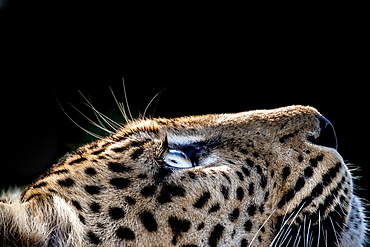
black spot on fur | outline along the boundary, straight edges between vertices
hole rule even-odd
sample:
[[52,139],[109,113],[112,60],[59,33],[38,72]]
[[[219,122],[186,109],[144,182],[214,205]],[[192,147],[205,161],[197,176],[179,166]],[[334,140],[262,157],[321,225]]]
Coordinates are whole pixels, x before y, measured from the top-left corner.
[[111,209],[110,207],[109,213],[110,217],[114,220],[117,220],[123,218],[125,215],[124,211],[120,208],[116,207],[112,207]]
[[220,208],[220,206],[217,202],[216,204],[212,206],[209,210],[209,213],[215,212],[219,210]]
[[220,189],[223,196],[225,200],[228,200],[229,196],[229,188],[223,185],[222,184]]
[[301,162],[303,161],[303,156],[301,155],[298,156],[298,161]]
[[202,196],[199,198],[197,200],[193,205],[195,208],[202,208],[207,202],[210,198],[210,193],[208,192],[204,192]]
[[49,174],[54,174],[59,175],[60,174],[67,173],[70,171],[66,169],[62,169],[60,170],[54,171]]
[[152,196],[156,190],[157,187],[153,185],[148,186],[144,187],[141,191],[141,194],[145,197]]
[[142,154],[143,154],[144,150],[143,148],[137,148],[130,156],[131,158],[135,160],[136,159]]
[[37,184],[32,186],[34,188],[39,188],[44,187],[48,184],[45,182],[41,182]]
[[295,191],[297,192],[301,190],[305,184],[305,179],[303,177],[299,177],[294,188]]
[[238,176],[240,181],[244,181],[244,177],[242,173],[238,171],[236,173]]
[[143,173],[141,175],[140,173],[137,177],[137,178],[141,179],[145,179],[149,176],[147,174]]
[[[231,183],[231,180],[229,176],[227,176],[229,175],[224,172],[220,173],[222,174],[222,176],[226,178],[229,183]],[[204,177],[205,177],[205,176],[204,175]]]
[[317,184],[315,188],[312,190],[311,197],[315,198],[322,194],[323,190],[323,185],[324,184],[321,183]]
[[153,177],[155,181],[157,184],[161,184],[164,183],[164,182],[169,175],[173,173],[173,169],[168,168],[164,166],[161,166],[154,175]]
[[222,236],[223,232],[225,228],[225,227],[220,224],[216,224],[218,225],[215,225],[212,231],[208,240],[209,246],[214,247],[216,247],[218,243]]
[[95,175],[97,173],[95,169],[91,167],[85,169],[85,174],[90,175]]
[[119,189],[123,189],[129,186],[131,181],[129,179],[125,178],[114,178],[110,180],[110,184],[111,184],[117,188]]
[[102,150],[97,150],[91,153],[93,155],[97,155],[105,151],[105,149],[100,149]]
[[240,212],[239,208],[235,208],[229,215],[229,219],[232,223],[233,222],[239,217]]
[[140,147],[146,143],[148,141],[142,140],[140,141],[133,141],[129,144],[131,148],[132,147]]
[[289,189],[287,193],[283,195],[279,203],[278,202],[278,207],[281,208],[294,197],[295,193],[294,189]]
[[70,178],[67,178],[63,180],[58,180],[58,184],[64,187],[72,187],[70,186],[74,185],[74,180]]
[[111,151],[118,153],[121,153],[127,149],[127,147],[125,146],[123,147],[112,148]]
[[287,179],[286,178],[290,175],[291,170],[290,172],[290,167],[289,166],[285,166],[283,169],[282,176],[283,181]]
[[247,220],[244,225],[245,232],[246,231],[248,232],[251,231],[253,224],[250,220]]
[[150,232],[157,231],[158,227],[157,223],[152,213],[148,211],[144,211],[144,212],[140,214],[140,219],[146,229]]
[[85,188],[84,188],[86,192],[92,195],[99,194],[101,189],[101,187],[97,186],[85,186]]
[[175,246],[177,242],[177,239],[180,235],[183,232],[187,232],[190,228],[191,224],[190,221],[182,219],[172,216],[170,216],[168,220],[168,223],[171,228],[174,235],[172,242]]
[[238,187],[236,191],[237,199],[241,201],[244,197],[244,191],[242,187]]
[[72,165],[83,162],[83,161],[88,160],[86,158],[82,157],[73,161],[69,162],[69,165]]
[[265,194],[264,199],[265,203],[269,197],[269,192],[268,190]]
[[136,204],[136,200],[134,198],[127,196],[126,198],[126,202],[130,205],[132,205]]
[[100,204],[95,202],[91,204],[90,207],[91,211],[95,213],[99,213],[101,208]]
[[87,235],[91,242],[92,243],[96,245],[98,245],[100,242],[100,240],[98,236],[91,231],[90,230],[87,234]]
[[116,234],[118,238],[127,240],[131,240],[135,239],[135,235],[133,231],[131,229],[124,227],[123,228],[122,226],[117,229]]
[[198,225],[197,229],[198,231],[203,229],[205,225],[204,222],[202,222]]
[[164,203],[171,202],[172,200],[171,196],[181,196],[181,197],[185,195],[185,189],[182,187],[177,185],[171,184],[165,184],[161,189],[160,193],[157,199],[159,203],[163,204]]
[[108,165],[109,169],[113,172],[120,173],[129,172],[127,171],[133,170],[131,168],[123,166],[121,163],[115,162],[112,162],[108,163]]
[[80,202],[75,201],[77,200],[72,200],[71,202],[74,207],[78,210],[82,210],[82,208],[79,203]]
[[319,162],[323,160],[323,155],[318,155],[317,157],[309,160],[309,161],[311,165],[311,166],[316,167],[317,167],[318,163]]
[[254,194],[254,183],[253,182],[249,184],[248,191],[248,195],[251,196]]
[[248,241],[246,239],[242,239],[240,245],[240,247],[247,247],[248,245]]
[[248,215],[252,217],[253,216],[255,215],[256,211],[256,206],[254,204],[250,205],[247,209]]
[[267,179],[265,175],[263,173],[261,176],[260,182],[260,186],[263,188],[265,188],[267,184]]
[[40,197],[42,195],[40,194],[36,193],[38,194],[33,194],[29,197],[24,200],[26,202],[27,202],[36,197]]
[[193,172],[188,172],[188,176],[192,179],[195,179],[196,178],[196,174]]
[[190,221],[182,219],[176,218],[178,217],[170,216],[168,220],[168,222],[171,228],[174,232],[187,232],[190,228]]
[[242,167],[242,170],[246,177],[247,175],[247,178],[250,174],[250,170],[249,172],[248,168],[244,167]]
[[308,167],[304,170],[304,174],[306,178],[308,178],[312,177],[313,173],[313,168],[312,167]]
[[321,154],[317,156],[316,158],[320,163],[323,159],[324,155]]
[[246,162],[248,166],[253,167],[254,165],[254,161],[249,159],[246,159]]
[[81,222],[81,223],[85,225],[86,223],[85,222],[85,218],[81,215],[78,216],[78,217]]
[[264,211],[264,206],[262,203],[259,208],[259,212],[262,214]]
[[285,135],[280,138],[279,137],[279,141],[282,143],[285,143],[288,139],[294,137],[298,132],[299,131],[295,131],[295,132]]
[[342,164],[339,162],[338,162],[335,167],[329,169],[328,173],[326,173],[323,177],[323,181],[324,185],[329,185],[332,181],[333,178],[336,177],[336,176],[340,169]]
[[255,167],[257,171],[258,174],[261,175],[262,175],[262,169],[260,165],[256,165],[256,167]]

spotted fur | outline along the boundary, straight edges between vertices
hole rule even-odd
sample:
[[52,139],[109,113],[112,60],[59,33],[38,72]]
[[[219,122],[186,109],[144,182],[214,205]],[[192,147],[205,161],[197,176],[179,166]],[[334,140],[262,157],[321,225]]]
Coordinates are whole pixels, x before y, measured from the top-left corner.
[[[180,246],[184,247],[207,246],[328,246],[362,246],[365,241],[366,226],[361,199],[354,194],[351,173],[336,149],[335,133],[328,122],[313,107],[291,106],[272,110],[263,110],[229,114],[196,116],[171,119],[145,119],[132,121],[112,135],[81,147],[52,167],[21,192],[3,198],[0,204],[0,240],[4,246]],[[170,150],[180,150],[190,153],[194,168],[177,168],[166,165],[164,157]]]

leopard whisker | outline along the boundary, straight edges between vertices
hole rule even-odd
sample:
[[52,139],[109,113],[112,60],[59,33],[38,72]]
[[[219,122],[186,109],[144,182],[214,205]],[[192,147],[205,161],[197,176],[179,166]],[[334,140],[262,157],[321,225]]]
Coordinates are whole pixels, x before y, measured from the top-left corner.
[[271,247],[275,240],[277,244],[279,240],[279,238],[282,237],[278,235],[281,235],[281,231],[282,231],[286,223],[292,215],[289,216],[287,221],[285,221],[285,219],[288,214],[288,212],[290,208],[290,203],[287,208],[282,221],[282,226],[281,224],[280,229],[279,231],[274,238],[270,245]]
[[319,246],[321,234],[321,213],[319,209],[318,214],[318,227],[319,231],[318,229],[318,234],[317,247]]
[[291,236],[290,234],[292,230],[292,228],[288,228],[285,232],[280,242],[281,242],[280,245],[281,246],[282,246],[281,243],[285,243],[286,239],[290,236],[290,239],[289,240],[287,244],[285,245],[288,245],[291,240],[292,236],[292,234]]
[[[122,125],[116,122],[110,118],[103,114],[94,107],[90,98],[89,101],[80,91],[79,92],[81,95],[85,100],[85,105],[89,107],[93,112],[99,123],[101,127],[93,121],[91,120],[79,111],[79,113],[85,117],[87,119],[93,124],[97,127],[98,127],[111,134],[116,132],[118,129],[122,127]],[[102,119],[113,131],[108,130],[101,120],[99,119]]]
[[333,229],[334,234],[336,241],[337,246],[339,243],[339,242],[336,230],[335,229],[334,224],[331,217],[329,217],[331,224],[331,225]]
[[294,246],[298,247],[301,237],[299,233],[300,233],[301,229],[301,224],[298,229],[297,234],[295,238],[295,240],[293,246]]
[[[102,140],[106,138],[105,137],[101,135],[95,133],[86,129],[76,122],[67,112],[61,104],[54,92],[54,95],[59,106],[62,111],[70,121],[74,124],[79,128],[88,134],[94,137],[95,138]],[[74,106],[70,103],[66,103],[68,104],[83,116],[89,120],[95,126],[102,129],[102,130],[107,132],[108,131],[107,129],[102,127],[90,119],[84,114]],[[115,141],[107,139],[107,141],[111,142],[115,142]]]
[[[312,222],[310,218],[309,220],[307,230],[307,234],[305,235],[307,235],[305,240],[307,244],[307,246],[312,246],[313,238],[312,232],[311,229]],[[306,220],[306,215],[305,217],[305,222]]]
[[251,241],[251,242],[248,247],[250,247],[251,246],[253,242],[256,238],[258,234],[264,226],[269,220],[276,211],[278,208],[276,207],[268,217],[257,231],[252,240]]
[[113,133],[122,127],[124,127],[123,126],[105,115],[100,112],[95,108],[91,105],[86,104],[89,108],[93,110],[94,114],[99,122],[100,126],[108,130],[100,119],[102,119],[113,131]]
[[[312,246],[313,238],[313,237],[311,229],[312,223],[311,219],[308,220],[308,224],[307,221],[306,214],[304,217],[303,228],[304,246]],[[306,228],[306,224],[307,226],[307,231]]]
[[[101,140],[105,139],[105,137],[97,134],[90,131],[85,128],[84,128],[75,121],[64,109],[60,104],[58,100],[58,103],[61,108],[63,112],[72,123],[73,123],[79,128],[88,134],[96,138]],[[115,141],[109,140],[107,141],[111,141],[113,142]]]
[[131,120],[133,120],[133,116],[132,116],[128,102],[128,96],[127,98],[126,88],[124,80],[124,78],[122,78],[123,87],[125,100],[126,106]]
[[[274,243],[276,243],[275,246],[279,243],[283,244],[280,239],[284,237],[287,233],[290,228],[291,230],[291,227],[296,218],[299,214],[303,208],[305,204],[305,201],[298,210],[297,212],[292,212],[289,216],[285,221],[283,220],[282,226],[281,226],[279,231],[274,238],[270,245],[271,246],[273,246]],[[292,218],[291,222],[288,226],[288,221]],[[287,226],[289,227],[285,228],[286,224]],[[284,219],[287,214],[286,212]],[[287,211],[290,209],[288,207]],[[294,218],[293,216],[294,214]]]
[[[337,196],[333,195],[336,201],[337,201],[340,208],[342,212],[342,214],[348,216],[348,215],[343,208],[343,205],[341,204],[345,204],[345,202],[341,202]],[[335,208],[334,206],[335,213],[336,212],[338,214],[340,214]],[[346,202],[346,206],[348,205]],[[331,206],[333,206],[332,204]]]
[[[286,245],[289,245],[293,238],[293,237],[294,236],[290,235],[289,239]],[[287,237],[289,236],[288,234]],[[285,240],[284,239],[284,241],[285,241]]]
[[[143,113],[144,118],[149,107],[153,102],[155,98],[161,94],[166,88],[163,89],[154,96],[150,101],[146,107]],[[154,108],[153,115],[154,115],[155,110]]]
[[85,100],[86,101],[85,104],[87,106],[91,109],[92,109],[95,116],[100,125],[101,126],[105,128],[106,128],[102,121],[101,121],[99,117],[99,113],[93,105],[92,102],[91,98],[88,96],[89,97],[88,101],[85,97],[81,92],[80,90],[79,92]]
[[74,109],[82,116],[87,120],[89,121],[89,123],[98,128],[110,134],[115,133],[113,132],[102,126],[101,126],[95,122],[83,113],[76,107],[71,104],[70,104],[73,109]]
[[111,87],[110,90],[115,101],[120,111],[122,116],[126,122],[128,122],[132,121],[132,117],[131,119],[129,118],[125,109],[125,107],[123,103],[119,102],[114,93],[113,89]]

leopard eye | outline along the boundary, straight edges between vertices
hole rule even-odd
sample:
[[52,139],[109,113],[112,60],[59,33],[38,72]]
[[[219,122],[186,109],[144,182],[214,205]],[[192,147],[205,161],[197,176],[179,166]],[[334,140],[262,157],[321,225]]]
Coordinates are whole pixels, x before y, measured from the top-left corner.
[[188,156],[183,152],[179,150],[168,150],[168,151],[164,156],[164,160],[167,165],[171,167],[180,168],[189,168],[193,167],[192,162]]

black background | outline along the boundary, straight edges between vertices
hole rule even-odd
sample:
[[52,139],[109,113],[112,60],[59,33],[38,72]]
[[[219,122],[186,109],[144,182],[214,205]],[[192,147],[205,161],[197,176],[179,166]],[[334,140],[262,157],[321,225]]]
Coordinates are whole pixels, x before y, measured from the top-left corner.
[[[257,6],[192,5],[144,4],[135,6],[107,4],[102,2],[34,1],[3,1],[3,6],[0,10],[1,39],[0,72],[2,154],[0,184],[4,186],[27,183],[64,154],[80,143],[92,140],[70,121],[58,104],[57,98],[69,115],[83,127],[88,128],[88,122],[76,114],[70,103],[87,113],[91,112],[77,90],[90,97],[96,107],[104,113],[118,112],[109,87],[111,87],[120,101],[124,101],[122,77],[125,81],[129,105],[134,113],[143,112],[151,99],[162,90],[146,113],[151,116],[171,117],[210,113],[236,112],[257,109],[272,108],[294,104],[310,105],[315,107],[333,123],[336,129],[339,142],[339,151],[344,159],[360,167],[354,174],[363,178],[356,183],[366,189],[366,181],[370,171],[368,167],[368,106],[368,59],[367,34],[361,6],[291,6]],[[362,196],[367,196],[368,190],[360,190]]]

